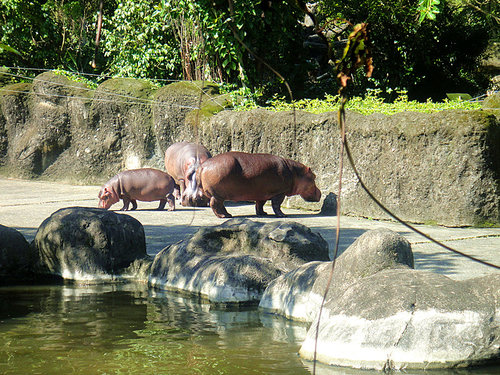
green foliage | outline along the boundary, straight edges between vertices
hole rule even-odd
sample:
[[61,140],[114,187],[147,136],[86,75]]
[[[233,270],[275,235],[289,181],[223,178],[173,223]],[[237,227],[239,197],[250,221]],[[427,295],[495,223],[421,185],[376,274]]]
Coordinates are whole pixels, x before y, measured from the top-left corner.
[[[486,76],[477,69],[481,57],[494,31],[486,23],[486,15],[459,2],[444,1],[437,9],[437,1],[427,0],[420,3],[416,0],[395,0],[391,1],[369,0],[320,0],[321,24],[325,26],[334,22],[340,25],[347,20],[354,24],[360,22],[368,22],[370,26],[370,36],[373,47],[372,52],[375,68],[372,78],[368,80],[358,76],[354,81],[354,90],[359,94],[367,88],[377,88],[382,90],[383,95],[389,99],[393,99],[395,90],[407,90],[410,98],[421,100],[431,97],[436,101],[445,97],[446,92],[468,92],[472,94],[483,93],[486,86]],[[436,19],[431,21],[428,17]],[[336,55],[341,55],[339,50]]]
[[[304,28],[300,23],[305,17],[296,0],[108,0],[104,1],[103,29],[95,69],[88,64],[94,59],[97,16],[99,0],[1,0],[0,5],[0,65],[32,67],[43,69],[61,68],[68,71],[108,74],[154,80],[167,79],[206,79],[247,88],[258,93],[254,98],[260,105],[274,95],[289,97],[282,80],[263,64],[260,58],[276,69],[289,82],[295,97],[320,97],[337,91],[334,72],[324,55],[320,59],[304,45]],[[317,17],[336,49],[332,61],[340,57],[344,46],[342,42],[349,31],[346,21],[355,24],[366,20],[370,25],[375,69],[372,79],[363,78],[361,71],[353,80],[353,93],[360,95],[368,88],[381,90],[381,97],[394,101],[397,91],[407,90],[409,98],[423,100],[431,96],[436,100],[444,98],[446,92],[485,93],[487,79],[478,68],[489,39],[498,38],[499,6],[496,0],[318,0]],[[230,11],[229,4],[234,5],[234,13]]]
[[437,0],[419,0],[418,7],[419,17],[417,22],[422,23],[425,19],[434,20],[436,19],[436,15],[440,12],[439,6],[441,1]]
[[[272,87],[273,90],[282,86],[276,76],[258,62],[256,57],[251,55],[239,41],[238,36],[258,56],[273,66],[278,66],[281,74],[292,78],[300,75],[297,63],[303,63],[303,58],[297,51],[301,50],[301,30],[298,20],[302,15],[300,11],[285,2],[276,5],[272,12],[260,13],[260,0],[233,1],[234,15],[229,11],[227,1],[191,0],[163,0],[160,9],[164,22],[170,24],[177,30],[176,37],[181,51],[184,76],[196,74],[188,74],[188,66],[195,66],[203,71],[204,77],[195,76],[199,79],[203,78],[249,86],[254,88],[264,86]],[[187,52],[186,45],[192,45],[192,50]],[[195,27],[198,33],[192,32]]]
[[[428,113],[454,109],[467,110],[476,110],[481,108],[481,104],[477,102],[463,101],[459,100],[453,101],[445,100],[442,102],[433,102],[430,100],[424,103],[413,100],[409,100],[406,92],[399,92],[396,100],[391,103],[387,103],[380,95],[380,90],[370,90],[364,98],[358,97],[351,98],[347,103],[345,108],[366,115],[377,113],[389,115],[407,111],[416,112],[424,112]],[[312,113],[317,113],[334,112],[338,111],[340,104],[340,99],[339,95],[326,95],[325,99],[304,99],[298,100],[292,103],[286,101],[282,98],[275,97],[267,102],[266,106],[260,107],[251,97],[247,97],[246,101],[233,102],[235,110],[247,110],[259,108],[263,108],[275,111],[302,110]]]
[[93,89],[97,89],[98,85],[98,83],[93,80],[91,80],[87,78],[86,77],[76,73],[74,73],[60,69],[56,69],[52,71],[52,72],[58,75],[60,75],[65,77],[72,81],[77,82],[84,83],[88,88]]
[[125,0],[120,2],[111,17],[105,18],[103,22],[103,48],[108,59],[108,70],[110,74],[127,77],[150,78],[167,78],[176,79],[181,78],[180,61],[171,26],[162,19],[158,8],[160,1],[142,0]]
[[[69,70],[90,71],[89,62],[94,57],[95,21],[98,0],[85,1],[41,0],[26,1],[20,0],[2,0],[0,4],[0,42],[18,51],[19,55],[7,54],[0,54],[0,65],[15,66],[25,66],[51,69],[57,67],[62,67]],[[115,1],[105,1],[106,9],[115,5]]]
[[3,52],[8,52],[16,54],[20,56],[22,54],[13,48],[5,44],[1,43],[0,44],[0,53]]
[[221,93],[228,95],[230,102],[230,106],[239,110],[249,110],[254,109],[259,107],[258,103],[265,102],[263,95],[261,90],[253,90],[247,87],[236,87],[236,85],[229,85],[221,85],[220,88]]

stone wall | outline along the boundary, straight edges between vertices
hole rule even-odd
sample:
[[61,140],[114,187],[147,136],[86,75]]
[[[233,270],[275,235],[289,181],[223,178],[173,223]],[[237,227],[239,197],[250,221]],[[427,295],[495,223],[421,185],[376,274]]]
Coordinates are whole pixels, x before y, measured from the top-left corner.
[[[338,190],[339,133],[336,113],[316,115],[297,111],[295,128],[292,111],[278,113],[262,110],[244,112],[224,111],[211,115],[227,105],[227,98],[219,96],[215,85],[206,86],[202,95],[202,110],[193,110],[199,104],[201,82],[172,84],[157,90],[144,80],[110,79],[94,90],[47,71],[40,75],[30,84],[9,85],[0,90],[0,163],[2,174],[25,178],[39,178],[84,184],[100,184],[124,168],[152,167],[163,169],[163,153],[171,142],[184,140],[201,142],[214,154],[234,150],[253,152],[268,152],[295,159],[311,167],[317,176],[317,183],[324,197]],[[457,226],[500,222],[499,180],[500,172],[500,123],[493,110],[483,111],[447,111],[432,114],[404,113],[391,116],[379,115],[364,116],[354,113],[347,113],[348,140],[359,170],[366,184],[379,199],[396,214],[405,220]],[[342,194],[342,212],[351,215],[377,218],[389,218],[370,199],[361,188],[346,161]],[[319,210],[322,204],[309,204],[296,197],[287,200],[285,205],[306,207]]]
[[[403,113],[391,116],[379,115],[364,116],[354,113],[347,113],[348,141],[358,169],[366,185],[386,206],[403,219],[414,222],[430,222],[453,226],[499,222],[499,211],[500,123],[493,115],[480,111],[447,111],[433,114],[413,113]],[[231,149],[252,152],[270,152],[294,158],[310,166],[317,175],[317,183],[324,196],[330,192],[338,193],[339,137],[336,113],[317,115],[297,112],[297,130],[293,128],[292,113],[278,113],[262,111],[236,112],[225,111],[213,117],[203,128],[201,140],[211,150]],[[345,165],[342,192],[342,213],[375,218],[389,218],[371,200],[361,187],[346,160]],[[289,201],[291,205],[304,202],[297,198]]]

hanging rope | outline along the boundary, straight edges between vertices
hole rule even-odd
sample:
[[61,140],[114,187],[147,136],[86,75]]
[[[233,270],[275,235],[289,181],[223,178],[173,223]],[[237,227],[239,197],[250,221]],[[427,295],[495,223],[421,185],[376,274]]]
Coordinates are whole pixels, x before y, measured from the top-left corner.
[[352,80],[352,75],[359,67],[364,66],[367,77],[370,77],[373,71],[373,67],[368,36],[368,25],[364,23],[355,26],[354,30],[350,35],[341,60],[337,64],[337,75],[340,85],[339,93],[341,97],[341,103],[338,113],[338,118],[341,142],[339,157],[339,186],[337,200],[337,227],[334,252],[330,270],[327,282],[318,314],[316,328],[313,361],[313,375],[316,375],[317,350],[322,312],[327,295],[332,283],[338,250],[340,235],[340,215],[343,163],[344,151],[353,170],[362,188],[377,205],[386,213],[398,222],[413,231],[447,250],[489,267],[500,269],[499,266],[464,253],[450,247],[422,232],[398,217],[380,202],[368,188],[363,181],[357,169],[349,147],[346,136],[345,121],[345,105],[348,100],[346,92],[349,80]]

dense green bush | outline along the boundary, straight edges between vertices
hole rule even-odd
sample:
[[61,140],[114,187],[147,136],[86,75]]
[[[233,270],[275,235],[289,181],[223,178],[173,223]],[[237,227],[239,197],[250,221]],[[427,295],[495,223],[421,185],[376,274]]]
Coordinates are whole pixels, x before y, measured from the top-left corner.
[[442,100],[447,92],[468,92],[472,94],[484,93],[488,78],[478,70],[482,55],[494,34],[494,30],[488,20],[488,13],[481,12],[467,5],[464,1],[458,0],[442,1],[434,20],[425,20],[419,23],[418,10],[419,2],[415,0],[394,0],[390,1],[372,0],[320,0],[320,14],[324,25],[340,20],[340,22],[349,21],[353,23],[366,22],[370,24],[370,35],[373,46],[373,55],[375,67],[373,77],[369,82],[359,79],[355,82],[360,92],[369,87],[381,89],[384,95],[389,98],[394,97],[396,90],[407,90],[410,98],[424,100],[430,97]]
[[103,48],[107,61],[107,73],[124,77],[132,77],[156,79],[181,79],[180,59],[171,24],[164,22],[158,9],[159,1],[143,0],[124,0],[119,3],[111,16],[106,18],[103,23]]
[[[296,83],[294,89],[298,90],[304,79],[303,75],[305,60],[304,55],[300,53],[302,44],[301,34],[302,30],[298,21],[303,16],[299,8],[291,7],[285,2],[280,2],[271,10],[263,13],[260,8],[260,0],[233,1],[234,12],[229,11],[227,0],[199,0],[195,2],[191,0],[163,0],[159,7],[163,21],[175,29],[178,48],[181,52],[184,78],[208,78],[216,81],[237,84],[274,92],[283,89],[283,85],[275,74],[262,64],[261,59],[277,69],[290,81]],[[202,74],[194,72],[189,73],[189,68],[201,70]],[[190,44],[191,50],[186,50]],[[241,39],[245,44],[240,43]]]
[[[467,92],[473,95],[485,93],[487,78],[479,68],[482,55],[489,41],[499,36],[498,27],[499,6],[496,0],[406,0],[318,0],[317,17],[330,39],[334,52],[329,65],[327,59],[314,56],[303,44],[306,35],[300,22],[305,16],[299,0],[233,0],[234,12],[230,11],[227,0],[104,0],[104,20],[100,47],[95,56],[96,23],[100,0],[1,0],[0,5],[0,65],[32,67],[44,69],[60,68],[77,72],[139,77],[153,80],[168,79],[207,79],[238,87],[245,87],[256,93],[263,102],[274,95],[290,97],[282,80],[264,64],[263,60],[278,71],[290,85],[296,98],[312,98],[337,93],[333,63],[339,57],[350,28],[345,25],[366,21],[370,23],[375,70],[372,79],[363,78],[361,72],[353,81],[354,93],[360,95],[368,89],[377,89],[385,99],[393,100],[401,90],[407,91],[410,99],[442,99],[447,92]],[[96,69],[90,66],[96,56]]]
[[[89,64],[94,58],[95,24],[99,0],[78,1],[46,0],[1,0],[0,5],[0,42],[18,51],[19,55],[12,53],[0,51],[0,65],[25,67],[45,69],[61,68],[83,72],[93,71]],[[104,14],[115,8],[116,4],[115,0],[105,0]]]

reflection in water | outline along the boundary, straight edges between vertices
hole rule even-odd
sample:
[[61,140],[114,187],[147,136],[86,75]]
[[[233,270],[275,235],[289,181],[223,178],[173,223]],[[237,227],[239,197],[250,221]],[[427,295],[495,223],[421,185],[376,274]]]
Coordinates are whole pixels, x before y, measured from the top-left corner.
[[[149,290],[143,285],[127,284],[126,285],[76,286],[67,285],[28,287],[0,287],[0,373],[5,374],[211,374],[310,374],[312,369],[311,363],[301,361],[297,353],[308,326],[259,311],[256,307],[236,308],[218,308],[173,294]],[[318,365],[317,375],[375,375],[379,372],[361,371]],[[489,369],[433,372],[436,375],[491,375],[499,373],[499,367]]]
[[[123,285],[89,286],[48,286],[42,287],[0,288],[0,373],[5,374],[115,374],[120,373],[161,374],[233,374],[237,373],[258,374],[309,374],[296,354],[300,345],[295,339],[287,340],[283,333],[278,334],[281,340],[275,340],[276,330],[264,327],[257,307],[242,309],[218,309],[191,299],[183,298],[178,295],[151,291],[144,286],[128,284]],[[263,319],[281,321],[283,331],[292,332],[294,326],[276,317],[268,316]],[[305,327],[297,326],[305,332]]]

